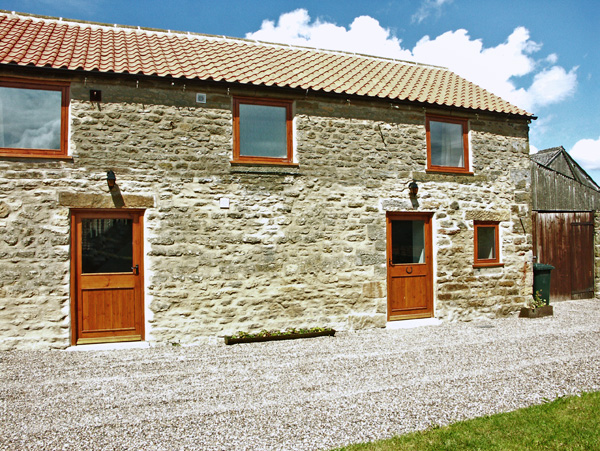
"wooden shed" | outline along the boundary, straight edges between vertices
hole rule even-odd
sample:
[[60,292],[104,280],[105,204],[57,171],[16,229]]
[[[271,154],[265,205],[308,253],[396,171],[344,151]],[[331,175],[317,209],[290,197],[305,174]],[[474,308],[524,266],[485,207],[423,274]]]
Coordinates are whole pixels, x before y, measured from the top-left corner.
[[598,229],[600,206],[600,187],[594,181],[561,146],[543,150],[531,156],[533,245],[534,261],[553,265],[551,284],[551,300],[584,299],[594,297],[599,281],[597,270],[600,266],[600,257],[596,257],[595,246],[600,244],[600,238]]

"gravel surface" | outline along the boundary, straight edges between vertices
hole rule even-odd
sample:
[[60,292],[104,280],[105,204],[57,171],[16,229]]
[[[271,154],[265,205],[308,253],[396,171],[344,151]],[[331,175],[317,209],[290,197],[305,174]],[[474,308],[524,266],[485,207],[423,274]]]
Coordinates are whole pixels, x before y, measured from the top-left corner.
[[0,449],[134,449],[269,450],[319,450],[376,439],[492,413],[513,410],[566,395],[600,390],[600,300],[556,302],[554,317],[535,319],[506,318],[490,321],[445,324],[406,330],[377,330],[339,333],[334,337],[227,346],[223,344],[71,353],[62,351],[10,352],[0,353]]

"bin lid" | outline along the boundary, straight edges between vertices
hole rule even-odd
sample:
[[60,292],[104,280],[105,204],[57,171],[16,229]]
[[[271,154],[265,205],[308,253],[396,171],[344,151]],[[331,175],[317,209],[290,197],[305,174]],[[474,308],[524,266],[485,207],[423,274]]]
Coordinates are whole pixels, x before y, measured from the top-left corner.
[[555,267],[551,265],[547,264],[538,263],[534,263],[533,266],[534,271],[549,271],[555,269]]

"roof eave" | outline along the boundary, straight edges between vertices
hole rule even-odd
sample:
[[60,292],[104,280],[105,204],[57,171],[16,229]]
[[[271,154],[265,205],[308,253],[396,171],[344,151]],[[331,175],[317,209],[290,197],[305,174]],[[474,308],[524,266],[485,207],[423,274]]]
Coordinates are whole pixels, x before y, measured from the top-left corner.
[[383,97],[375,95],[353,94],[341,92],[327,91],[319,89],[274,85],[268,85],[264,83],[259,83],[219,80],[210,77],[204,78],[197,77],[175,76],[168,74],[162,75],[158,74],[134,73],[126,71],[119,72],[109,71],[103,71],[98,68],[92,70],[79,68],[71,69],[63,67],[59,68],[47,66],[38,66],[31,64],[0,63],[0,67],[4,66],[46,73],[67,74],[77,74],[82,75],[91,74],[95,76],[139,78],[188,80],[194,82],[202,82],[220,85],[224,84],[269,89],[286,90],[294,92],[310,92],[327,97],[344,97],[349,99],[388,102],[392,105],[397,104],[409,105],[440,110],[462,111],[466,113],[479,114],[487,114],[515,120],[536,120],[537,116],[495,111],[491,110],[424,102],[416,100]]

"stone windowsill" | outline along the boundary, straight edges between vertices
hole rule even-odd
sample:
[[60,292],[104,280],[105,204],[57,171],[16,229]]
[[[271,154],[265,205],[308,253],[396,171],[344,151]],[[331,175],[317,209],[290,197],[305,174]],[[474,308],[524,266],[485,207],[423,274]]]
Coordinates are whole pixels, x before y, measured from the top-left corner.
[[299,164],[295,163],[291,164],[278,164],[274,165],[268,164],[248,163],[230,162],[231,166],[230,171],[232,173],[244,173],[286,175],[299,175],[300,171]]
[[504,263],[475,263],[477,264],[473,264],[473,268],[478,268],[476,269],[485,268],[493,268],[504,267]]
[[454,173],[428,172],[413,172],[412,175],[413,180],[417,182],[446,182],[467,183],[486,182],[488,181],[488,177],[484,175],[475,175],[472,173],[464,173],[462,174]]

